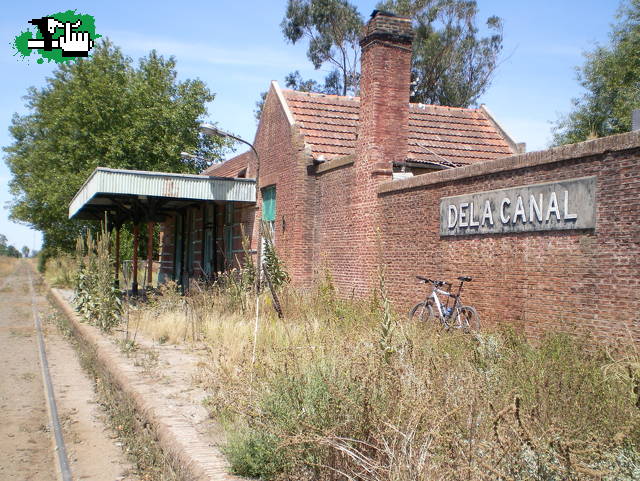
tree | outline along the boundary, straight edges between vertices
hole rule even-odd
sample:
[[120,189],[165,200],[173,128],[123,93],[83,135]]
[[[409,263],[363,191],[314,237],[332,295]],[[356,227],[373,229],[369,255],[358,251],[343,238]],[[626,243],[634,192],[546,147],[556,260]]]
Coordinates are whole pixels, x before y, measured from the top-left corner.
[[22,257],[28,258],[30,253],[30,250],[28,246],[23,246],[20,251],[22,255]]
[[[98,166],[118,168],[178,172],[197,172],[207,166],[201,159],[219,156],[222,141],[199,134],[199,119],[206,114],[205,104],[214,98],[204,83],[198,80],[177,81],[174,58],[165,59],[153,51],[136,65],[109,41],[105,40],[96,46],[92,57],[60,65],[42,89],[30,88],[26,96],[27,115],[14,115],[10,129],[13,143],[4,149],[7,154],[6,161],[13,175],[10,186],[13,197],[10,217],[43,232],[45,248],[72,249],[77,235],[83,228],[83,223],[67,220],[68,204],[90,174]],[[183,150],[198,154],[194,159],[182,160],[180,154]]]
[[476,104],[478,99],[490,86],[492,77],[497,67],[503,39],[502,21],[497,15],[487,18],[486,25],[489,35],[485,37],[480,36],[476,22],[478,11],[476,0],[387,0],[380,3],[377,8],[413,18],[415,35],[413,46],[412,69],[412,90],[411,101],[417,102],[458,107],[468,107]]
[[303,39],[309,40],[307,55],[316,70],[328,64],[331,69],[322,87],[314,81],[303,81],[297,71],[287,77],[289,86],[295,88],[313,88],[328,93],[345,95],[349,93],[356,95],[359,83],[359,33],[364,21],[356,8],[346,0],[289,0],[281,28],[286,39],[294,44]]
[[19,258],[21,257],[20,253],[13,245],[9,245],[6,235],[0,234],[0,256],[6,256]]
[[[488,36],[482,37],[476,24],[478,12],[476,0],[386,0],[379,3],[377,8],[412,18],[415,32],[412,63],[412,101],[433,104],[463,107],[473,106],[490,85],[492,77],[498,65],[499,56],[502,50],[502,22],[499,17],[491,16],[486,21]],[[307,54],[317,70],[326,63],[332,67],[323,84],[301,78],[298,72],[292,72],[285,81],[290,88],[346,95],[348,93],[357,94],[359,89],[359,34],[362,24],[362,19],[356,8],[346,0],[289,0],[285,17],[281,25],[286,38],[294,44],[303,38],[310,40]]]
[[622,4],[617,15],[618,23],[611,28],[610,45],[597,47],[591,52],[585,54],[586,59],[584,65],[577,69],[579,82],[586,92],[579,98],[573,99],[573,108],[571,112],[556,122],[554,129],[554,144],[558,145],[578,142],[593,138],[631,131],[632,110],[640,108],[640,0],[631,0]]
[[9,245],[7,248],[5,256],[6,255],[10,257],[20,258],[21,256],[20,252],[12,245]]

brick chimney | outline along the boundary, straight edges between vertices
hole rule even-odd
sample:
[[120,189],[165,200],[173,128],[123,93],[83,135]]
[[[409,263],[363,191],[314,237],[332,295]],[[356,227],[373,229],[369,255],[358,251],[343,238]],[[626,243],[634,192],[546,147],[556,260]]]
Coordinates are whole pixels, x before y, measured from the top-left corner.
[[377,228],[385,222],[384,214],[379,207],[377,185],[392,178],[393,161],[406,161],[407,152],[410,88],[410,77],[413,33],[410,19],[399,17],[389,13],[375,10],[367,25],[363,27],[360,43],[361,49],[360,107],[354,176],[349,195],[352,225],[344,234],[345,243],[349,246],[347,251],[355,278],[353,289],[355,295],[368,296],[378,283],[378,264],[383,255],[383,247],[380,243]]
[[361,49],[360,116],[357,146],[358,163],[365,164],[370,176],[391,176],[393,161],[406,161],[407,151],[413,31],[410,19],[396,16],[384,11],[374,10],[368,23],[363,27],[360,43]]

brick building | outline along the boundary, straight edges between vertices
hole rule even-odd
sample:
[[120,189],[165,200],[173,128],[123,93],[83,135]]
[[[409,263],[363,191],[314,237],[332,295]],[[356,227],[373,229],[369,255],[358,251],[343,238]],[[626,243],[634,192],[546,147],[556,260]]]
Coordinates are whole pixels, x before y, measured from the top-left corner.
[[[181,280],[210,274],[241,262],[243,233],[255,251],[259,218],[271,222],[277,251],[286,264],[295,286],[308,287],[327,270],[342,295],[367,296],[375,283],[377,269],[384,265],[392,298],[398,308],[404,308],[421,296],[414,275],[451,279],[463,274],[474,277],[466,296],[487,322],[504,321],[519,324],[531,337],[550,327],[568,329],[576,323],[603,337],[640,336],[640,133],[635,132],[526,155],[495,121],[486,108],[466,109],[416,104],[409,102],[412,30],[410,20],[375,11],[362,33],[361,97],[347,97],[283,90],[273,81],[268,92],[254,142],[259,159],[250,151],[205,170],[203,176],[256,179],[260,194],[257,205],[228,202],[204,202],[178,211],[164,222],[162,258],[163,276]],[[472,200],[486,205],[482,223]],[[592,212],[589,223],[582,225],[575,219]],[[466,195],[471,199],[452,204],[448,199]],[[572,198],[574,185],[585,191]]]
[[[518,147],[497,124],[484,106],[479,109],[464,109],[409,103],[412,30],[410,20],[376,12],[362,34],[362,98],[283,90],[273,81],[268,92],[254,142],[260,157],[259,187],[263,196],[276,207],[271,213],[277,247],[297,285],[311,285],[326,255],[338,260],[345,268],[335,276],[337,281],[367,277],[358,271],[367,247],[364,241],[375,230],[372,203],[376,185],[386,180],[403,178],[499,158],[515,153]],[[177,278],[199,275],[237,264],[243,253],[241,244],[242,230],[249,236],[256,238],[254,219],[263,216],[260,208],[218,203],[186,210],[165,224],[163,263],[166,276]],[[214,165],[201,174],[215,177],[256,178],[257,159],[251,150],[220,164]],[[216,245],[217,256],[204,256],[203,243],[207,224]],[[174,240],[176,225],[179,233],[192,231],[190,239]],[[173,263],[177,246],[185,262]],[[366,283],[358,282],[360,292],[366,290]],[[193,249],[191,264],[185,253]]]

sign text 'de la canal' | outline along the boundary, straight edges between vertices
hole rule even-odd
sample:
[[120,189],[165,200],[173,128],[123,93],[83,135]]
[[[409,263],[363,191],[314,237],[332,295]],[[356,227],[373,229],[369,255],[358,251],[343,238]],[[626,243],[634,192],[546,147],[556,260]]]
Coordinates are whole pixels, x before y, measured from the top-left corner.
[[489,191],[451,197],[442,198],[440,206],[440,232],[442,236],[502,233],[595,228],[596,217],[595,200],[596,178],[591,176],[582,178]]

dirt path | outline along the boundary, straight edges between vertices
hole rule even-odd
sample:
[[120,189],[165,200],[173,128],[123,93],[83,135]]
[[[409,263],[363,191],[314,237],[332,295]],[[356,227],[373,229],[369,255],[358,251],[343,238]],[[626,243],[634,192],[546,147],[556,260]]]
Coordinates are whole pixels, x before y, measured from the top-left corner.
[[[0,480],[41,481],[57,480],[57,471],[50,423],[46,406],[31,307],[27,261],[21,261],[16,270],[6,278],[0,278]],[[105,426],[102,419],[103,414],[96,402],[92,383],[81,369],[75,351],[52,323],[48,314],[51,308],[37,287],[36,307],[43,321],[49,364],[71,469],[74,480],[117,481],[138,481],[113,435]]]

